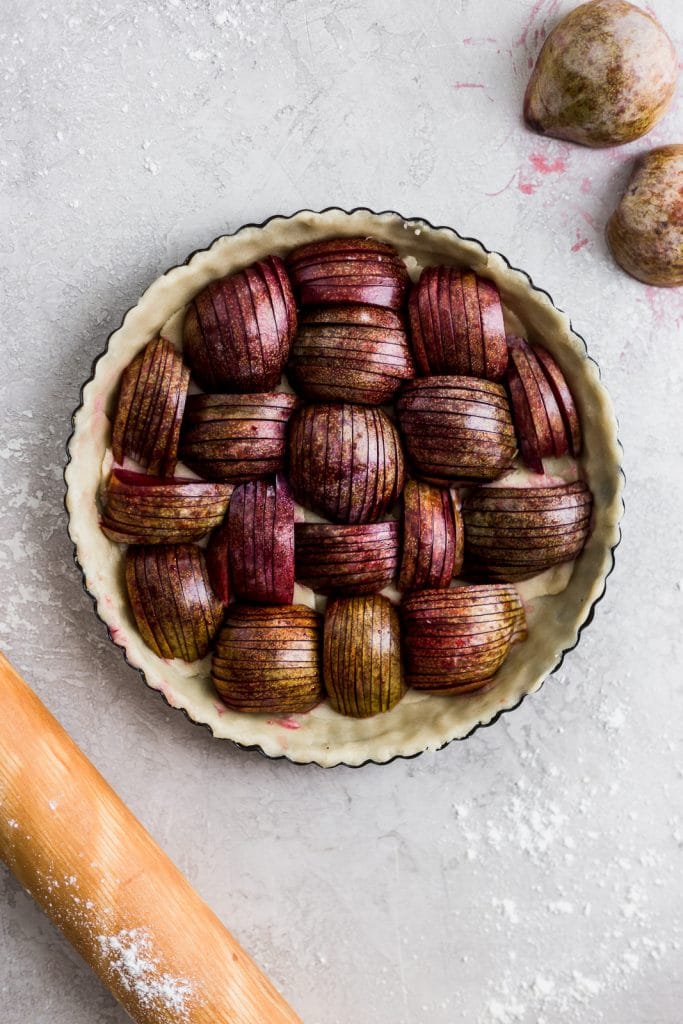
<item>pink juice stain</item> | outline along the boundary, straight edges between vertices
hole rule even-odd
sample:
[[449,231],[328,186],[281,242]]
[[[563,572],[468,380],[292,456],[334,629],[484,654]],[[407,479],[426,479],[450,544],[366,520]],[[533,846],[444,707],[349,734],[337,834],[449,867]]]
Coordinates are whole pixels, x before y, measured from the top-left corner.
[[589,240],[586,237],[581,238],[571,246],[571,251],[575,253],[579,251],[587,245]]
[[[515,41],[515,46],[522,46],[526,45],[530,32],[535,21],[548,0],[536,0],[528,17],[521,34]],[[541,38],[545,38],[547,31],[545,25],[545,21],[553,15],[560,0],[549,0],[548,7],[543,13],[543,21],[540,26],[534,29],[534,40],[537,44]]]
[[551,163],[542,153],[532,153],[529,159],[536,170],[540,173],[545,175],[555,173],[563,174],[566,170],[566,162],[563,157],[558,157]]
[[520,46],[525,45],[533,23],[539,12],[546,0],[536,0],[531,11],[520,36],[515,41],[515,45]]
[[651,312],[654,325],[660,325],[673,322],[679,327],[683,322],[683,295],[676,294],[676,289],[662,289],[647,284],[644,289],[645,300]]
[[285,718],[281,719],[268,720],[268,725],[276,725],[288,730],[297,730],[301,727],[301,723],[291,718]]

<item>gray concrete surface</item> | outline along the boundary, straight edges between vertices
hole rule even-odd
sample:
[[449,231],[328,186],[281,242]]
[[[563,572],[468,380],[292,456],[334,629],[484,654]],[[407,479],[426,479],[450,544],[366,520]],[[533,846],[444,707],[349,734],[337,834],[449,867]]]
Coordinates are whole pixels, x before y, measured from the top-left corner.
[[[525,82],[543,30],[573,4],[564,0],[393,0],[160,0],[156,3],[6,0],[0,24],[2,150],[0,488],[0,644],[83,748],[310,1024],[557,1024],[676,1024],[681,1018],[683,711],[681,676],[683,590],[682,449],[683,295],[643,287],[616,271],[605,249],[602,227],[637,154],[657,143],[683,140],[681,101],[649,138],[618,150],[590,152],[527,134],[518,116]],[[152,278],[216,235],[275,213],[333,204],[390,208],[456,227],[501,251],[550,292],[588,341],[618,408],[628,482],[624,538],[607,596],[579,647],[541,692],[495,726],[432,756],[361,771],[304,769],[239,752],[170,712],[124,663],[95,618],[73,565],[61,502],[64,444],[78,391],[106,337]],[[0,871],[0,1015],[5,1024],[121,1024],[124,1015],[4,869]],[[683,18],[679,0],[651,1],[683,54]]]

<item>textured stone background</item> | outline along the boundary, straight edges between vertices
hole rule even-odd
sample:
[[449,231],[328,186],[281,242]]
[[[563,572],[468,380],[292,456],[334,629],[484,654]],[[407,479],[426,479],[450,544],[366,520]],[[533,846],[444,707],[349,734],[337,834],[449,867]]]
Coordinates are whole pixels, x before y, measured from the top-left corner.
[[[682,371],[683,295],[643,287],[616,271],[605,249],[602,228],[638,152],[683,137],[681,102],[649,138],[622,149],[591,153],[526,133],[518,116],[529,64],[545,31],[572,0],[263,0],[160,0],[155,3],[5,0],[0,30],[2,150],[2,402],[0,410],[0,564],[3,582],[0,644],[75,738],[310,1024],[481,1024],[672,1023],[680,1021],[683,728],[681,676],[683,589]],[[628,483],[624,538],[608,592],[580,646],[539,694],[497,725],[439,753],[385,767],[325,772],[266,761],[213,741],[145,688],[103,634],[73,566],[62,505],[62,463],[70,415],[94,356],[151,279],[220,233],[278,212],[329,205],[387,207],[454,226],[508,255],[567,309],[600,364],[618,410]],[[119,1024],[125,1017],[6,872],[0,870],[0,1002],[3,1024]],[[683,53],[681,0],[651,1]]]

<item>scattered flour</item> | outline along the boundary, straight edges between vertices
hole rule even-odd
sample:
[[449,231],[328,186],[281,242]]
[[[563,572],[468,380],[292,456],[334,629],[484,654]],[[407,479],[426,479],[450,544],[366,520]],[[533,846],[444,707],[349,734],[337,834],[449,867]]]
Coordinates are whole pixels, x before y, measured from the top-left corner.
[[144,168],[151,174],[154,176],[158,175],[160,171],[160,167],[159,164],[149,157],[146,157],[143,164]]
[[487,1003],[487,1009],[489,1016],[489,1020],[498,1024],[512,1024],[516,1021],[522,1021],[526,1014],[526,1006],[518,1002],[512,1002],[502,1003],[497,1000],[493,999]]
[[514,900],[507,898],[498,899],[494,898],[493,904],[500,912],[511,924],[515,924],[519,923],[519,917],[517,911],[517,906]]
[[548,902],[548,909],[551,913],[558,914],[570,914],[574,913],[574,906],[571,902],[564,900],[558,900]]
[[601,723],[606,731],[612,733],[618,732],[622,730],[627,720],[627,710],[621,705],[608,705],[604,702],[600,709],[599,715]]
[[174,977],[161,969],[153,954],[151,937],[146,928],[123,929],[114,935],[98,935],[97,939],[102,955],[109,959],[111,970],[125,990],[134,992],[140,1006],[146,1010],[162,1008],[173,1012],[177,1019],[189,1020],[189,1005],[194,993],[191,983],[186,979]]

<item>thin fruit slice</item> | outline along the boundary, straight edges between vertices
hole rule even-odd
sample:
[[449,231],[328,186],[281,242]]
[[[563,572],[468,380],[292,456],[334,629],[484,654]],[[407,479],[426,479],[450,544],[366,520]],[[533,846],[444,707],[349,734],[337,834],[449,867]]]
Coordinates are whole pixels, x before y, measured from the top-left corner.
[[562,371],[557,363],[548,351],[541,346],[534,346],[534,352],[545,373],[546,378],[553,392],[561,412],[567,435],[570,454],[575,457],[580,454],[582,443],[580,423],[573,397]]

